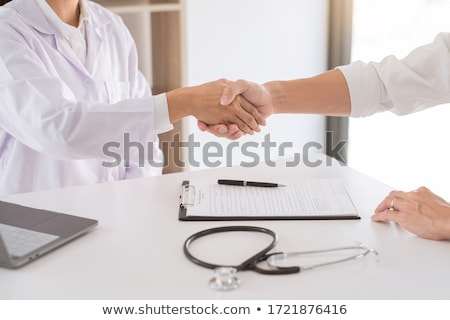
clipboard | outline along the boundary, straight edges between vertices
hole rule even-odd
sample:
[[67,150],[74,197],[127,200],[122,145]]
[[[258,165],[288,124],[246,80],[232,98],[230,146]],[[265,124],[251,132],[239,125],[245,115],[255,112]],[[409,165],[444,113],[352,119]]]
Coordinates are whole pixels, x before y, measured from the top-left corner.
[[179,213],[179,221],[220,221],[285,220],[339,220],[360,219],[358,212],[342,180],[338,179],[306,179],[284,182],[287,187],[270,188],[239,186],[219,185],[216,181],[205,179],[184,180],[181,185]]

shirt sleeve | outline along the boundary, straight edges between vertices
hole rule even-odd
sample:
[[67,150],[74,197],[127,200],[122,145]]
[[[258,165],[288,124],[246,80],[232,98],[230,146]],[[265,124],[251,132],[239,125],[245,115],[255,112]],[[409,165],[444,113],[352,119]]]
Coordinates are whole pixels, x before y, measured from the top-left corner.
[[154,121],[155,131],[160,132],[165,132],[173,129],[173,127],[170,121],[168,109],[168,105],[167,98],[165,93],[158,95],[154,97],[155,108],[154,115]]
[[366,63],[359,61],[337,68],[343,73],[348,85],[351,101],[351,117],[366,117],[378,112],[389,111],[399,115],[409,114],[441,104],[450,102],[450,33],[440,33],[431,44],[417,48],[402,60],[392,56],[388,56],[380,62],[372,62]]

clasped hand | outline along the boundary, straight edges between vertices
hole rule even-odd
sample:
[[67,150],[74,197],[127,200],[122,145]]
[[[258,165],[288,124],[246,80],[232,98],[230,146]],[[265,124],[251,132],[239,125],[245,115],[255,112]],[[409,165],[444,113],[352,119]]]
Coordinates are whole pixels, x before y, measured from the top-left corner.
[[[224,86],[220,98],[220,105],[226,110],[235,108],[240,105],[249,115],[253,116],[256,122],[261,125],[265,125],[265,119],[274,113],[274,108],[271,94],[263,85],[243,80],[239,80],[234,82],[225,80]],[[201,131],[207,131],[219,137],[224,137],[233,140],[240,138],[243,134],[252,134],[260,129],[258,128],[252,132],[245,127],[243,127],[238,123],[212,123],[198,118],[198,126]]]

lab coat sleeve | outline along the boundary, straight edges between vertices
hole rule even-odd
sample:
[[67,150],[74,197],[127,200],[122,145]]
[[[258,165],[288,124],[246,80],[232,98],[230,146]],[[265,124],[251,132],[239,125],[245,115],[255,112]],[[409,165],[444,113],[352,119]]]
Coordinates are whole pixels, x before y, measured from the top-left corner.
[[[133,38],[128,29],[124,27],[129,49],[129,83],[134,84],[130,89],[130,97],[137,98],[146,97],[151,95],[151,91],[148,82],[139,70],[137,49]],[[155,131],[160,132],[165,132],[174,129],[169,118],[167,98],[165,94],[161,94],[155,99],[154,112],[154,121]]]
[[399,115],[410,114],[434,106],[450,102],[450,33],[440,33],[431,44],[417,48],[402,60],[390,55],[378,63],[373,62],[367,63],[358,61],[346,66],[337,67],[345,76],[349,89],[351,101],[351,117],[366,117],[378,112],[389,111]]
[[110,142],[121,142],[125,132],[133,136],[143,136],[142,131],[154,135],[163,132],[154,127],[155,101],[156,97],[149,96],[124,100],[113,104],[99,103],[87,101],[76,101],[72,92],[61,80],[50,76],[42,64],[39,58],[23,41],[20,34],[14,32],[10,25],[2,24],[0,28],[0,38],[2,42],[0,49],[0,66],[3,70],[0,79],[0,127],[20,141],[31,148],[59,159],[107,159],[103,151],[104,146]]
[[[154,97],[124,100],[112,105],[106,104],[73,101],[67,98],[62,94],[66,89],[58,79],[50,78],[39,78],[35,79],[12,81],[0,84],[0,99],[2,107],[0,118],[0,126],[10,134],[26,145],[35,150],[62,159],[87,159],[91,158],[106,159],[102,148],[109,142],[122,142],[124,133],[128,133],[132,136],[140,136],[139,132],[152,130]],[[34,109],[30,106],[40,106]],[[62,106],[55,109],[55,105]]]

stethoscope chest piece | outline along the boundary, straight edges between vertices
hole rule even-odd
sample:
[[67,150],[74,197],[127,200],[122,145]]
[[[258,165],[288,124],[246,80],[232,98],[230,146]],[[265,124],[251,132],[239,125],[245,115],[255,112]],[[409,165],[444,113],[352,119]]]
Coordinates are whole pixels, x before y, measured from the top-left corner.
[[237,270],[233,267],[219,267],[214,269],[214,276],[209,282],[209,288],[220,291],[227,291],[237,289],[240,285],[240,279],[236,276]]

